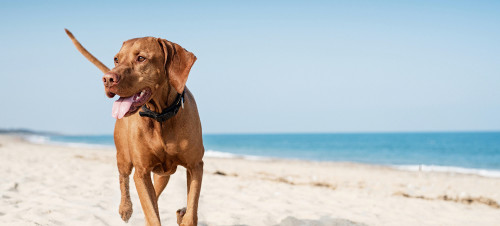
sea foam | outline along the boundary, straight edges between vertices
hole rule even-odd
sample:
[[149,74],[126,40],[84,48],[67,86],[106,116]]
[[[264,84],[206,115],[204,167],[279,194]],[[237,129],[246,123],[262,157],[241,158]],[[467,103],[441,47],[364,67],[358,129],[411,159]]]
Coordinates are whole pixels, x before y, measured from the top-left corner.
[[392,167],[401,170],[413,171],[432,172],[440,172],[453,173],[468,174],[477,175],[485,177],[500,178],[500,171],[496,170],[491,170],[471,168],[467,168],[451,166],[428,165],[392,165]]
[[99,144],[84,143],[76,142],[68,142],[56,141],[52,140],[49,136],[35,135],[23,135],[22,138],[28,142],[36,144],[45,144],[63,146],[77,148],[111,148],[115,146]]
[[204,156],[208,157],[219,158],[226,158],[230,159],[231,158],[236,158],[252,160],[268,160],[269,158],[264,157],[260,156],[250,155],[243,155],[235,154],[227,152],[223,152],[212,150],[206,150]]

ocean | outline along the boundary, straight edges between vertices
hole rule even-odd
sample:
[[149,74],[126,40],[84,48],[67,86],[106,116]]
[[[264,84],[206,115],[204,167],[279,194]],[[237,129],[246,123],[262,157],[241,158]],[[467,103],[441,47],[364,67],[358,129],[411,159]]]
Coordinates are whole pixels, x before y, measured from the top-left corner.
[[[389,166],[405,170],[442,171],[476,174],[484,176],[500,177],[500,132],[455,132],[451,133],[364,133],[298,134],[207,134],[203,136],[206,156],[229,158],[267,159],[275,158],[317,161],[350,162]],[[68,136],[60,135],[38,136],[27,137],[31,141],[40,143],[51,143],[74,146],[114,146],[112,135],[94,136]]]

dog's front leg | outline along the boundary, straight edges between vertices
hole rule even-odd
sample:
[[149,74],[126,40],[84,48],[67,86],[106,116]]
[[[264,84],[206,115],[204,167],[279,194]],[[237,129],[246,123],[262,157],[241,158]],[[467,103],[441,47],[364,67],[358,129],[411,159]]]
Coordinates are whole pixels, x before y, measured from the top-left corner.
[[[202,179],[203,175],[203,160],[187,169],[189,171],[188,175],[188,189],[187,206],[186,210],[178,210],[177,216],[178,218],[178,223],[181,222],[179,225],[184,226],[190,226],[197,225],[198,218],[197,217],[198,204],[201,188]],[[185,214],[182,213],[185,211]]]
[[122,219],[126,222],[129,220],[133,212],[132,205],[130,197],[129,188],[129,176],[131,172],[132,167],[129,167],[129,170],[119,170],[120,172],[119,180],[121,193],[121,200],[119,208],[119,213]]
[[148,226],[159,226],[161,225],[160,221],[156,195],[151,178],[151,172],[138,167],[137,166],[134,175],[134,180],[141,204],[146,220]]
[[133,213],[131,198],[130,200],[129,185],[129,177],[132,171],[133,167],[132,163],[130,161],[127,157],[128,152],[125,152],[124,150],[117,147],[117,163],[119,174],[119,179],[121,195],[121,201],[119,207],[119,213],[122,219],[127,223]]

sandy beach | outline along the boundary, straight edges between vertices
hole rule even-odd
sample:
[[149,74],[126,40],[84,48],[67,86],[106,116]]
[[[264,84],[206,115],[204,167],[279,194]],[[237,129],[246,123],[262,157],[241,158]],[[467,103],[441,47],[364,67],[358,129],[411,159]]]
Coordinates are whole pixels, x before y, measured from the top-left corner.
[[[426,172],[414,172],[398,170],[387,167],[347,163],[315,162],[283,160],[256,160],[213,158],[206,158],[199,213],[199,225],[500,225],[500,179],[454,173]],[[117,169],[115,163],[115,152],[113,148],[83,148],[29,143],[18,137],[2,135],[0,139],[0,221],[2,225],[144,225],[144,218],[134,184],[130,183],[134,213],[128,223],[123,223],[118,214],[118,206],[120,199]],[[180,166],[160,198],[159,207],[163,225],[175,225],[175,210],[185,206],[186,198],[185,170]]]

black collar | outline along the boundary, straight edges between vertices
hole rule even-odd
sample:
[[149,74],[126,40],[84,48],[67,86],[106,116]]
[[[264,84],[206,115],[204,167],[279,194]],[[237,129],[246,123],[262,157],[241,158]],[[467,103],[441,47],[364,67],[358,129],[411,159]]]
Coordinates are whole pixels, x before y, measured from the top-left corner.
[[173,104],[164,109],[163,109],[161,113],[159,113],[152,111],[146,107],[146,105],[145,104],[142,108],[143,112],[139,112],[140,117],[148,117],[154,119],[159,122],[163,122],[175,116],[181,107],[184,108],[184,95],[185,91],[183,91],[182,94],[177,94],[177,96]]

